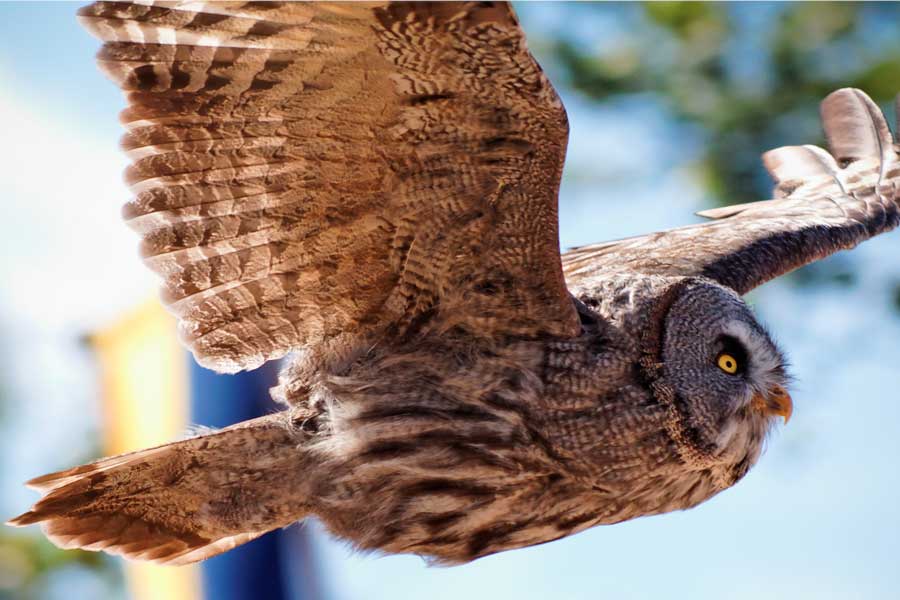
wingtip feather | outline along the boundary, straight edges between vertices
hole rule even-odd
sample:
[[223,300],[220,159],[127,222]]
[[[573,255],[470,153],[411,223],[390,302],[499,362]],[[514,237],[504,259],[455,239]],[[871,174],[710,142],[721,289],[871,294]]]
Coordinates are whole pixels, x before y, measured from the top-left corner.
[[722,207],[716,207],[695,212],[694,215],[707,219],[716,220],[730,217],[743,212],[746,208],[748,204],[739,204]]
[[50,490],[60,486],[63,480],[66,480],[83,472],[76,472],[77,469],[82,469],[82,467],[75,468],[48,474],[28,480],[23,484],[28,488],[37,491],[42,492]]
[[33,511],[28,511],[18,516],[10,519],[5,522],[5,526],[16,527],[24,527],[39,522],[40,520]]
[[712,208],[698,211],[694,214],[701,217],[714,220],[728,218],[745,212],[749,210],[764,208],[769,206],[778,200],[767,200],[765,201],[759,201]]
[[820,112],[825,133],[831,152],[841,167],[853,161],[866,158],[884,159],[893,142],[893,136],[880,108],[865,92],[855,88],[842,88],[831,93],[821,103]]

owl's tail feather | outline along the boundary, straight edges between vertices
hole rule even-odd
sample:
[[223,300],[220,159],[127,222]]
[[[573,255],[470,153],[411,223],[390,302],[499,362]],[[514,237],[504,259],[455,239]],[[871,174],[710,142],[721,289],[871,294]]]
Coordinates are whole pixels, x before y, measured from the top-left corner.
[[308,509],[302,476],[306,461],[297,432],[291,430],[283,413],[259,418],[207,434],[149,449],[113,457],[34,479],[26,484],[46,494],[29,511],[7,522],[15,527],[39,523],[47,537],[59,547],[100,550],[134,559],[177,565],[191,563],[220,554],[276,528],[286,526],[306,516]]

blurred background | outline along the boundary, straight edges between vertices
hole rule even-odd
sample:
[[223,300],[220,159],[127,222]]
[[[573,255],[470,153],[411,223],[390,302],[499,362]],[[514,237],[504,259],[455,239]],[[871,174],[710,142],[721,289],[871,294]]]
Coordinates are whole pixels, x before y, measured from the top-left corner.
[[[748,297],[791,358],[796,412],[789,426],[776,432],[758,466],[740,484],[691,511],[600,527],[551,544],[495,555],[458,568],[432,568],[416,557],[359,555],[328,536],[315,522],[289,528],[195,568],[136,568],[104,555],[56,550],[36,530],[0,527],[0,599],[148,599],[187,600],[240,598],[366,600],[405,598],[817,598],[898,598],[900,573],[900,231],[767,284]],[[0,396],[0,517],[22,513],[37,497],[21,481],[97,457],[174,439],[189,422],[220,426],[266,408],[265,390],[276,368],[235,379],[200,370],[174,342],[172,320],[158,308],[155,278],[138,263],[136,237],[119,221],[119,207],[129,196],[119,176],[127,161],[118,149],[121,94],[94,69],[95,43],[74,20],[75,3],[0,3]],[[617,4],[519,3],[517,7],[534,53],[565,100],[572,130],[560,201],[562,247],[566,247],[695,222],[693,210],[769,197],[771,185],[757,156],[767,149],[786,144],[822,143],[817,103],[836,87],[860,86],[887,110],[900,85],[900,5],[863,3]]]

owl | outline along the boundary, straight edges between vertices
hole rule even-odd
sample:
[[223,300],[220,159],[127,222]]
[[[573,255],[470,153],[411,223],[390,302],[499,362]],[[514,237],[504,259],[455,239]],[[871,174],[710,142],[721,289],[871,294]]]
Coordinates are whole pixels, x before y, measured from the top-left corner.
[[142,237],[143,261],[163,278],[163,300],[179,320],[180,337],[203,366],[232,373],[290,355],[273,394],[283,411],[166,445],[106,459],[29,481],[45,496],[11,525],[40,524],[53,543],[170,564],[193,563],[310,516],[362,549],[418,554],[443,563],[462,563],[500,551],[546,542],[598,525],[693,507],[739,481],[757,461],[767,433],[793,412],[783,355],[740,296],[764,282],[898,226],[899,148],[877,106],[859,89],[839,89],[824,100],[820,112],[831,152],[812,146],[779,147],[762,158],[776,182],[774,199],[705,211],[702,224],[558,252],[557,198],[568,133],[565,108],[529,52],[515,15],[505,3],[385,3],[99,2],[79,10],[80,21],[103,42],[98,64],[127,94],[123,148],[133,160],[125,175],[135,194],[123,217]]

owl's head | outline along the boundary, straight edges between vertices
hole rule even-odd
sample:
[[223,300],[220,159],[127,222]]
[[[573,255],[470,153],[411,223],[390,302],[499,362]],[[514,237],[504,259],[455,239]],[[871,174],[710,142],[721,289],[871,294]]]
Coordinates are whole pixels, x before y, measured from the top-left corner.
[[789,418],[792,410],[791,398],[785,389],[787,378],[783,355],[743,300],[732,290],[707,280],[689,280],[678,286],[665,314],[660,343],[661,381],[672,402],[679,430],[686,443],[707,459],[734,466],[736,479],[742,476],[757,459],[767,432],[776,421]]

